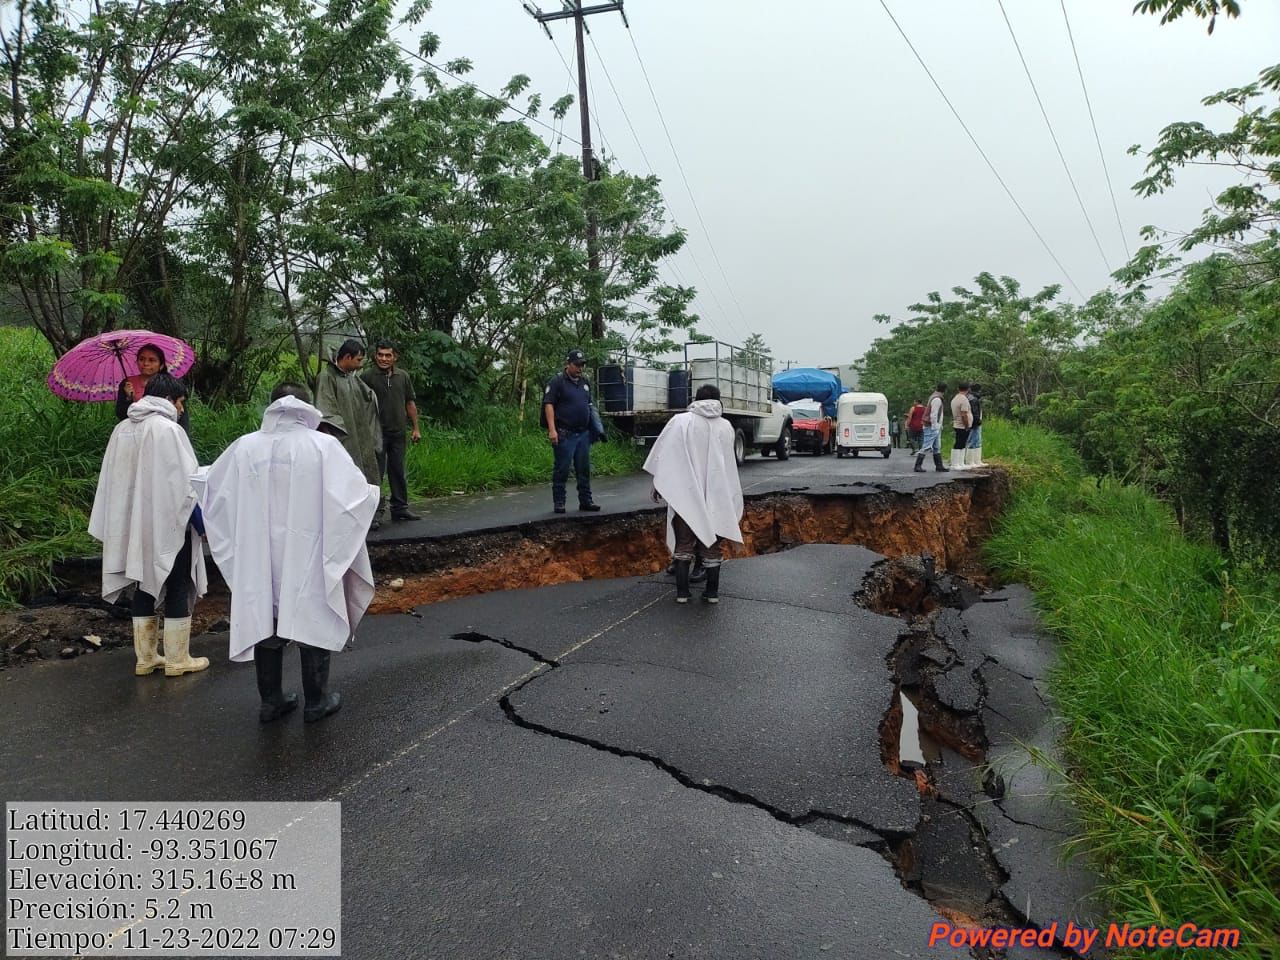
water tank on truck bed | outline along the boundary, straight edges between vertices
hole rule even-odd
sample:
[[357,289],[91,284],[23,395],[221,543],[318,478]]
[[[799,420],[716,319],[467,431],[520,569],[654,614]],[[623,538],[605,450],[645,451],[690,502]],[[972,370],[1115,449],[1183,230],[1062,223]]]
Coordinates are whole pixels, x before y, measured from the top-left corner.
[[786,406],[773,400],[771,361],[721,341],[686,342],[681,360],[666,364],[638,361],[624,353],[597,369],[597,392],[603,404],[602,413],[641,446],[654,440],[671,417],[686,410],[701,386],[708,384],[718,387],[725,418],[735,429],[735,455],[740,465],[749,449],[776,451],[781,460],[789,456],[791,448],[791,417]]

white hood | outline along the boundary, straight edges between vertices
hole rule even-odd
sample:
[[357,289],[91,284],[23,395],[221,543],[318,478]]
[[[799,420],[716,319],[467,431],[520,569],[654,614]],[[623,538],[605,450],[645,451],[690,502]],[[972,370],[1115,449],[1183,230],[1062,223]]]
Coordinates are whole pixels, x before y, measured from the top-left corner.
[[139,423],[152,416],[159,416],[164,417],[176,423],[179,416],[174,404],[168,399],[152,396],[145,396],[128,407],[127,416],[130,421]]
[[278,432],[299,427],[310,430],[315,430],[323,418],[321,411],[311,404],[290,396],[284,396],[270,404],[265,410],[262,423],[262,431],[268,433]]

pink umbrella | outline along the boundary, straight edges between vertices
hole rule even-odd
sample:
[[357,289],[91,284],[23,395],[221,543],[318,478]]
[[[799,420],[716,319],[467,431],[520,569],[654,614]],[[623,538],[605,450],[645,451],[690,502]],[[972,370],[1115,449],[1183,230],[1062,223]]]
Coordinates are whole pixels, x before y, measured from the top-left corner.
[[47,380],[48,387],[56,394],[67,399],[86,402],[101,402],[115,400],[121,379],[139,375],[135,353],[144,345],[153,345],[163,353],[167,369],[172,375],[180,377],[190,370],[196,358],[192,347],[181,339],[142,330],[122,330],[103,333],[78,344],[57,360]]

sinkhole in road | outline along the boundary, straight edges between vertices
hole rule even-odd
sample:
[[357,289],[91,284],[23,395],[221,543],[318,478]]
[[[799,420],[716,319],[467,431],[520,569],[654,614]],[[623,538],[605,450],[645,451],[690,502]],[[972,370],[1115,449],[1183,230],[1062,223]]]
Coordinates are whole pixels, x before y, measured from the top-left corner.
[[[670,558],[665,538],[665,509],[657,508],[612,516],[606,514],[531,522],[497,530],[447,537],[370,543],[370,552],[379,587],[370,613],[406,612],[422,604],[500,590],[652,574],[666,568]],[[888,557],[931,554],[940,569],[984,577],[978,554],[1009,494],[1009,480],[1002,470],[993,470],[934,486],[905,492],[888,487],[851,487],[820,493],[787,491],[747,497],[742,525],[744,543],[732,546],[732,556],[746,557],[775,552],[800,544],[858,544]]]
[[[882,762],[889,773],[912,781],[920,797],[920,819],[913,831],[885,833],[813,813],[798,819],[740,791],[695,779],[658,755],[632,753],[613,744],[532,722],[505,697],[502,708],[510,720],[537,732],[654,763],[691,789],[707,790],[731,802],[752,804],[793,825],[877,850],[892,865],[902,883],[955,923],[1032,925],[1000,892],[1007,878],[980,823],[961,799],[951,797],[942,776],[981,769],[988,746],[981,719],[987,692],[979,664],[966,661],[960,612],[980,600],[989,581],[979,552],[1008,496],[1008,478],[998,473],[909,493],[877,488],[841,496],[789,490],[748,500],[739,557],[775,553],[808,543],[859,544],[887,557],[859,584],[850,585],[859,606],[902,621],[899,639],[886,659],[892,694],[879,727],[866,733],[879,739]],[[448,542],[380,545],[375,567],[393,570],[406,581],[399,591],[380,590],[378,610],[393,612],[429,602],[496,590],[657,573],[669,563],[661,510],[623,516],[582,518],[570,523],[527,524],[483,537],[460,537]],[[498,642],[543,659],[504,640],[471,633],[459,639]],[[994,796],[999,785],[993,778],[980,784]],[[543,660],[547,670],[559,665]]]
[[[868,574],[856,599],[867,610],[901,619],[904,628],[886,661],[894,689],[879,730],[882,762],[891,774],[913,780],[921,797],[921,817],[914,831],[889,843],[886,854],[903,884],[927,900],[942,915],[955,924],[1037,926],[1001,892],[1009,878],[975,810],[975,803],[994,804],[1003,799],[1005,784],[986,765],[989,744],[982,718],[999,690],[989,689],[982,671],[990,661],[972,641],[962,612],[986,600],[982,583],[938,569],[932,556],[887,558]],[[1072,952],[1059,948],[1055,955],[1074,956]]]

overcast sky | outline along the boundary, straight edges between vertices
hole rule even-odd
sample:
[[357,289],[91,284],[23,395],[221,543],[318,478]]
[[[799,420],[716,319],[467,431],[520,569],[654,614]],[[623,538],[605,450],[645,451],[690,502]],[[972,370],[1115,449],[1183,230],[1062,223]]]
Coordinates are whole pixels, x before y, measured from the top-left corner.
[[[1161,27],[1158,17],[1132,15],[1132,0],[1067,0],[1066,5],[1125,231],[1116,222],[1058,0],[1003,0],[1106,257],[1104,263],[1064,172],[996,0],[886,0],[887,5],[1071,279],[1063,275],[991,173],[877,0],[626,0],[631,38],[616,13],[592,16],[587,51],[596,139],[623,170],[660,176],[672,215],[690,236],[670,275],[698,288],[700,330],[736,344],[759,331],[780,360],[815,365],[848,363],[885,331],[873,315],[901,317],[928,292],[969,284],[981,270],[1013,276],[1029,291],[1057,282],[1072,301],[1105,287],[1146,224],[1184,230],[1198,221],[1222,172],[1187,171],[1171,194],[1143,200],[1131,193],[1146,161],[1126,152],[1132,144],[1151,145],[1169,122],[1199,119],[1220,127],[1232,122],[1228,109],[1201,107],[1203,96],[1255,80],[1260,69],[1280,60],[1280,3],[1245,2],[1240,20],[1220,20],[1213,36],[1193,17]],[[572,20],[551,23],[554,45],[515,0],[436,0],[423,26],[442,36],[439,61],[467,56],[475,63],[470,81],[494,92],[514,73],[527,73],[548,105],[569,90],[573,53]],[[631,39],[652,82],[676,151],[668,144]],[[565,133],[579,137],[575,105]],[[643,155],[624,118],[624,108],[643,145]],[[565,138],[559,149],[576,155],[580,148]],[[541,0],[543,10],[558,9],[558,0]]]

